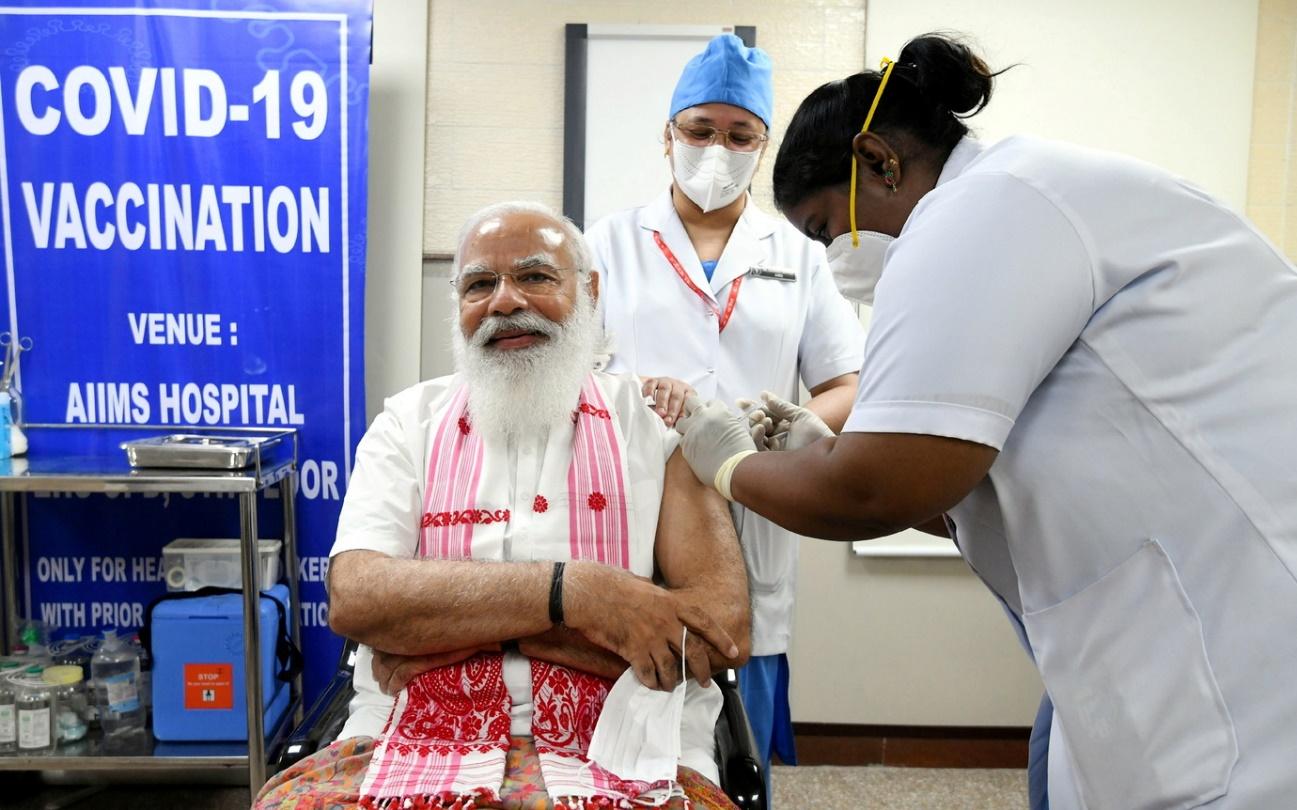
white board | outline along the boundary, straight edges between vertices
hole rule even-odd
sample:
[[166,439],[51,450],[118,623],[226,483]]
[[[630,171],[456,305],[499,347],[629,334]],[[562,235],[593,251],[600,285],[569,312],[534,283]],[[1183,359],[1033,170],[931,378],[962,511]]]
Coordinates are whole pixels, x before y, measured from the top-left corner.
[[914,530],[907,530],[894,535],[865,541],[853,541],[852,546],[853,553],[859,557],[901,557],[905,558],[924,557],[960,557],[960,552],[951,540],[930,535]]
[[664,153],[663,130],[669,116],[670,99],[684,66],[716,35],[734,32],[734,25],[614,25],[590,24],[587,28],[585,151],[583,229],[609,213],[648,203],[669,185],[671,174]]

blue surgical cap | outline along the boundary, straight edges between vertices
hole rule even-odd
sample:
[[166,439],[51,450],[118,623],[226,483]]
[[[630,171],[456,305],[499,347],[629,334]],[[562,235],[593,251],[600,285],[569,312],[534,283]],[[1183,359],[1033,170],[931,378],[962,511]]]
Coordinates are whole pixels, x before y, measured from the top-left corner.
[[711,40],[704,51],[688,62],[673,93],[669,114],[672,118],[683,109],[707,103],[725,103],[745,109],[759,117],[769,129],[772,124],[773,99],[771,59],[762,49],[746,47],[740,38],[732,34],[723,34]]

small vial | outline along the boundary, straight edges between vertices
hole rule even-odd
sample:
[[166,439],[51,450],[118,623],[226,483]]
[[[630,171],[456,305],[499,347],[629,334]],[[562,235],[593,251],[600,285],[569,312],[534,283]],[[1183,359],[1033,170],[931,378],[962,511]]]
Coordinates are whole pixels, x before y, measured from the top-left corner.
[[0,664],[0,755],[11,755],[17,751],[16,687],[10,677],[18,671],[20,665],[15,661],[7,661]]
[[40,680],[43,667],[33,666],[26,670],[23,680],[19,682],[19,691],[16,699],[17,733],[18,751],[24,754],[41,754],[53,752],[57,743],[54,726],[55,707],[51,689]]

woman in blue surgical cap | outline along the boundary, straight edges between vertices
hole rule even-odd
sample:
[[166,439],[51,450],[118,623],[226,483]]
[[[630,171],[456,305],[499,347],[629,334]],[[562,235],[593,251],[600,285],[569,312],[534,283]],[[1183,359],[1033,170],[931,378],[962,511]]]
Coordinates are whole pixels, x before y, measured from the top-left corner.
[[[795,401],[801,384],[812,394],[805,405],[832,427],[840,429],[850,409],[862,356],[863,333],[856,315],[834,286],[824,248],[755,206],[748,189],[769,142],[773,113],[772,67],[768,54],[728,34],[717,37],[686,65],[667,108],[664,124],[665,158],[663,192],[645,206],[614,214],[593,225],[587,233],[601,276],[604,323],[616,342],[610,370],[639,374],[664,421],[674,426],[687,393],[723,401],[733,408],[737,399],[756,399],[764,390]],[[787,763],[795,762],[787,698],[789,645],[798,547],[797,536],[736,505],[734,515],[746,558],[754,606],[751,662],[740,674],[740,687],[767,765],[772,749]]]
[[965,120],[988,103],[996,74],[962,42],[928,34],[909,41],[892,63],[824,85],[807,97],[787,128],[774,168],[775,200],[790,222],[827,246],[842,292],[874,305],[857,401],[841,435],[834,435],[809,412],[774,402],[771,436],[784,436],[784,452],[763,452],[722,402],[689,407],[681,447],[696,474],[731,499],[797,532],[838,541],[872,538],[919,526],[947,533],[1007,612],[1040,673],[1049,697],[1038,729],[1049,728],[1047,757],[1031,781],[1035,807],[1246,810],[1297,806],[1297,501],[1297,270],[1252,224],[1211,194],[1154,166],[1122,156],[1019,135],[987,145],[970,136]]

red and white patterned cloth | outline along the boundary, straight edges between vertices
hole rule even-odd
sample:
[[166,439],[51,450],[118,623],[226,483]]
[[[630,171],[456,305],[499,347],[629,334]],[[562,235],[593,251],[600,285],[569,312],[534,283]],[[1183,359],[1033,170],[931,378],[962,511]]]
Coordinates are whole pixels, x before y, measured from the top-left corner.
[[[416,676],[397,698],[361,790],[363,807],[471,808],[477,800],[494,801],[503,780],[509,742],[511,701],[503,677],[502,654],[488,653]],[[623,782],[586,758],[589,742],[612,681],[555,664],[532,660],[532,729],[547,789],[558,808],[608,807],[661,804],[680,791],[672,783]],[[594,560],[624,568],[631,566],[630,499],[623,438],[593,375],[587,378],[574,411],[567,479],[550,491],[566,491],[566,517],[557,509],[549,520],[562,521],[549,536],[566,538],[566,548],[552,548],[552,559]],[[484,436],[473,429],[466,388],[459,388],[441,413],[429,459],[419,546],[420,557],[440,559],[495,558],[511,514],[491,481]],[[551,503],[539,493],[533,501],[535,512],[548,516]],[[541,475],[542,483],[560,471],[551,470]]]

